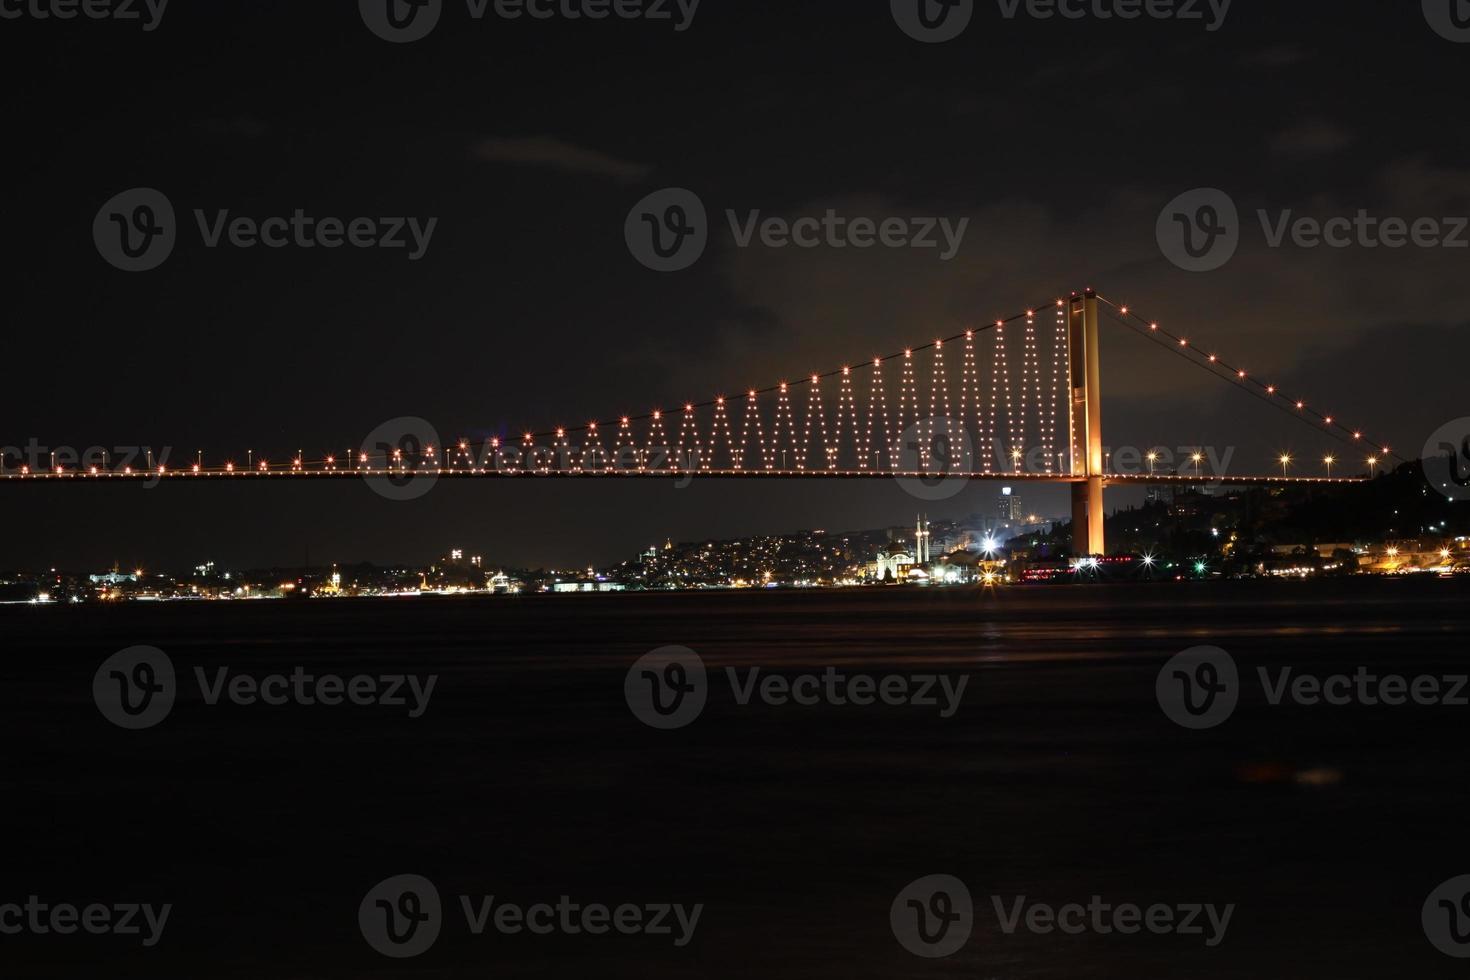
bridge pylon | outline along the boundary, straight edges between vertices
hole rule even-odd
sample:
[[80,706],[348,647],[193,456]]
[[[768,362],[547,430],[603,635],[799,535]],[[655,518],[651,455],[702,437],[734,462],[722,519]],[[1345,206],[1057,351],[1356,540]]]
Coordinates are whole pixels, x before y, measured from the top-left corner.
[[1099,302],[1095,291],[1089,288],[1085,293],[1071,297],[1068,310],[1071,404],[1070,409],[1072,475],[1080,479],[1072,485],[1073,551],[1079,557],[1105,554],[1103,491],[1105,468],[1101,419],[1101,397],[1099,337]]

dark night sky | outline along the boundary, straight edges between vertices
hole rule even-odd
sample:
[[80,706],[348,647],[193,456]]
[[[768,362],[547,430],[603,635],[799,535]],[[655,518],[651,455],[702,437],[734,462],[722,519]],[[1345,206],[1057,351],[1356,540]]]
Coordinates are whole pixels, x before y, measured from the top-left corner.
[[[982,0],[965,35],[945,44],[920,44],[898,30],[886,0],[703,0],[688,31],[649,21],[475,20],[454,0],[426,40],[392,46],[367,31],[354,0],[173,0],[156,31],[116,21],[0,19],[0,75],[5,125],[4,445],[174,447],[174,459],[341,450],[393,416],[426,416],[447,437],[545,427],[679,403],[902,348],[1090,283],[1310,395],[1409,455],[1465,407],[1467,249],[1267,248],[1254,210],[1415,218],[1470,214],[1470,162],[1462,116],[1470,47],[1436,35],[1416,2],[1236,0],[1219,31],[1180,21],[1008,20]],[[608,562],[661,539],[904,523],[920,505],[896,486],[703,484],[680,490],[667,481],[640,485],[505,483],[443,484],[419,502],[386,502],[363,485],[3,488],[6,566],[289,562],[368,559],[425,560],[459,545],[511,564]],[[1319,457],[1329,443],[1116,329],[1104,328],[1109,444],[1237,446],[1235,472],[1267,472],[1279,448]],[[970,217],[964,250],[949,263],[926,251],[735,249],[720,217],[725,207],[795,217],[831,207],[854,213]],[[194,207],[250,215],[438,217],[428,255],[410,263],[402,250],[205,249],[192,225]],[[717,218],[710,249],[692,270],[661,275],[636,264],[623,243],[623,220],[636,200],[667,185],[695,189]],[[90,229],[102,202],[137,185],[162,189],[182,216],[179,246],[159,270],[128,275],[100,259]],[[1154,237],[1164,203],[1200,186],[1227,189],[1245,217],[1241,250],[1225,268],[1196,275],[1169,264]],[[992,510],[994,487],[977,485],[930,516]],[[1060,492],[1036,506],[1059,512]]]

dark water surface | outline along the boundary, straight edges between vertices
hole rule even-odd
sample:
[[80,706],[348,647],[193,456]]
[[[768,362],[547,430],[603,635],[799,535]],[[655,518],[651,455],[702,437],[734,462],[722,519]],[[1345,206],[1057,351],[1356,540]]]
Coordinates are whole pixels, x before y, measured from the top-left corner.
[[[1439,954],[1425,938],[1420,909],[1436,885],[1470,871],[1468,707],[1268,706],[1255,668],[1440,675],[1470,672],[1470,591],[1462,581],[1425,580],[932,591],[587,596],[0,609],[5,857],[0,864],[0,902],[148,902],[175,906],[157,947],[122,936],[0,936],[0,975],[20,977],[1282,977],[1464,977],[1467,963]],[[942,673],[971,679],[953,718],[932,707],[737,704],[723,668],[759,666],[787,675],[828,666],[872,675]],[[678,949],[670,936],[470,934],[458,895],[512,902],[703,903],[693,941]],[[205,704],[192,672],[438,674],[422,718],[393,707]],[[1225,941],[1210,949],[1201,936],[1004,933],[990,901],[1029,901],[1235,904]],[[1227,649],[1247,679],[1239,710],[1219,728],[1191,732],[1169,721],[1156,701],[1155,678],[1168,656],[1203,643]],[[110,654],[141,643],[166,650],[180,674],[179,702],[158,727],[128,732],[106,721],[92,700],[93,674]],[[443,934],[423,956],[395,961],[372,951],[358,927],[358,904],[378,881],[405,872],[432,879],[445,903]],[[693,725],[670,732],[645,726],[624,702],[624,676],[638,656],[671,643],[697,650],[710,669],[709,704]],[[948,959],[921,959],[900,946],[889,925],[890,903],[911,880],[939,872],[963,879],[975,897],[974,934]]]

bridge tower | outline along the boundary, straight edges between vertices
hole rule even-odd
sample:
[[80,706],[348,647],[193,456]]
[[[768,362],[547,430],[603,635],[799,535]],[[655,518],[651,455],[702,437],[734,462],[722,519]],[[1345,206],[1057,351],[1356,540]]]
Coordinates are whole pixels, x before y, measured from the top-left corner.
[[1083,295],[1071,297],[1068,310],[1071,402],[1070,411],[1072,475],[1081,479],[1072,485],[1073,551],[1080,557],[1105,554],[1103,493],[1104,467],[1101,408],[1098,299],[1094,290],[1088,289]]

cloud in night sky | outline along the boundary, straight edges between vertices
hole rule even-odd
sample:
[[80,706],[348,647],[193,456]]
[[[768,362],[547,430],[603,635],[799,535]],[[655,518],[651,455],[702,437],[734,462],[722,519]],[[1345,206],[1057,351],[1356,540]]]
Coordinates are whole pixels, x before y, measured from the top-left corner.
[[482,161],[548,168],[572,174],[608,177],[621,181],[633,181],[647,176],[651,169],[644,165],[624,160],[553,137],[540,136],[524,138],[487,138],[479,142],[474,149],[475,156]]

